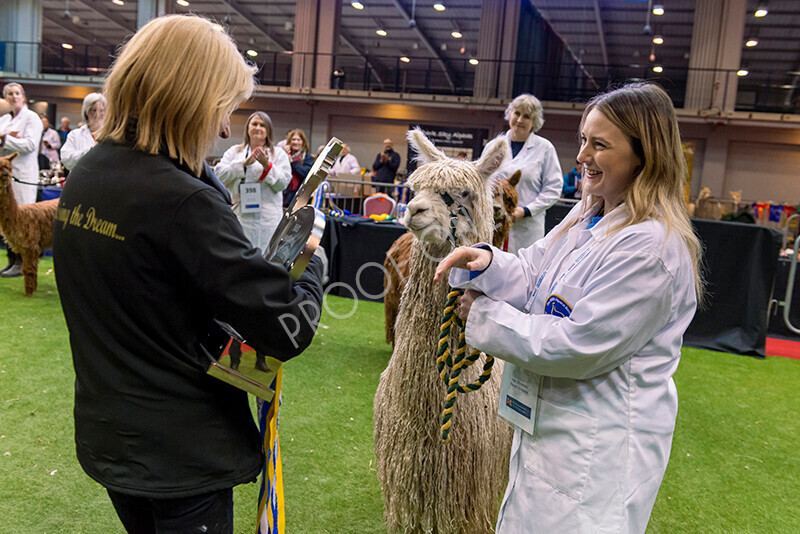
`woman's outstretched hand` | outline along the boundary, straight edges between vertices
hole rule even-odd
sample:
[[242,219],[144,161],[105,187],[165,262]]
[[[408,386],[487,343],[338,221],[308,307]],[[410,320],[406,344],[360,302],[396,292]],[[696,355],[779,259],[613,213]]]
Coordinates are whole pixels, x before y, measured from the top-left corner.
[[486,269],[492,261],[492,252],[483,248],[465,247],[458,247],[440,262],[434,277],[434,281],[439,281],[444,273],[452,267],[462,268],[471,271],[481,271]]

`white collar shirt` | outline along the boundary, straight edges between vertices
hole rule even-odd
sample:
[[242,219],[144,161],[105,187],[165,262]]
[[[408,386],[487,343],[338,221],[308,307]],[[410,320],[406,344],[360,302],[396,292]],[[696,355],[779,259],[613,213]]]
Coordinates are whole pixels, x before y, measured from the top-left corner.
[[[669,232],[663,223],[651,220],[609,232],[624,219],[624,206],[618,207],[588,230],[593,212],[582,213],[582,202],[545,238],[516,255],[494,249],[491,265],[471,281],[466,270],[452,269],[450,285],[475,289],[486,294],[474,301],[466,327],[467,343],[528,372],[538,396],[533,436],[516,428],[511,452],[510,479],[498,520],[498,534],[546,532],[644,532],[668,461],[677,410],[677,394],[672,377],[679,362],[682,337],[696,310],[693,268],[686,245],[675,231]],[[559,230],[576,218],[576,224],[565,233]]]

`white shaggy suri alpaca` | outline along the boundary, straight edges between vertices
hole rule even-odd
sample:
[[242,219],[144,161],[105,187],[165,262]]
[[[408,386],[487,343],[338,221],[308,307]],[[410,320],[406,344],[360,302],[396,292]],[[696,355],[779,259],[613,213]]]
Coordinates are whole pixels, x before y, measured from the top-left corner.
[[[446,281],[434,284],[433,277],[438,263],[454,247],[450,241],[451,211],[456,212],[456,205],[449,209],[441,195],[445,193],[468,210],[469,216],[459,215],[456,227],[455,246],[491,240],[493,223],[491,182],[489,177],[508,155],[507,143],[495,142],[486,149],[480,160],[472,163],[448,158],[418,130],[412,130],[408,137],[422,164],[408,180],[416,195],[407,208],[405,224],[418,238],[414,241],[409,268],[409,278],[402,296],[395,330],[396,336],[392,358],[381,376],[374,402],[374,438],[378,477],[383,493],[388,532],[452,534],[492,533],[496,519],[498,505],[507,481],[511,431],[496,415],[503,362],[496,360],[491,378],[476,392],[458,395],[448,444],[441,443],[440,426],[446,388],[437,371],[436,354],[439,326],[449,287]],[[462,383],[475,379],[483,368],[483,356],[462,377]]]
[[42,252],[52,246],[54,221],[57,208],[58,199],[23,205],[17,205],[12,186],[12,160],[17,156],[16,152],[8,156],[0,158],[0,231],[12,250],[22,256],[22,271],[24,278],[24,296],[31,296],[37,288],[38,263]]

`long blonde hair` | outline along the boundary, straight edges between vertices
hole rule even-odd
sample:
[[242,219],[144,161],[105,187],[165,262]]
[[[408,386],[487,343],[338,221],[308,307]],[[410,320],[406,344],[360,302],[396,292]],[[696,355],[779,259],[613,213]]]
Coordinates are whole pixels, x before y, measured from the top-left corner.
[[233,41],[225,32],[217,30],[210,21],[198,16],[171,15],[153,19],[144,26],[124,45],[105,82],[104,91],[108,104],[104,126],[98,136],[98,141],[109,140],[119,143],[132,143],[136,149],[153,155],[165,149],[169,156],[185,164],[197,175],[201,173],[205,156],[213,147],[223,121],[227,119],[240,102],[249,97],[254,87],[255,67],[248,65],[238,51]]
[[[694,270],[695,286],[698,302],[702,302],[704,286],[701,267],[702,255],[702,245],[695,234],[686,209],[684,197],[684,187],[689,173],[683,153],[675,109],[667,93],[658,85],[646,83],[634,83],[595,97],[586,105],[581,122],[581,131],[588,115],[593,109],[598,111],[631,139],[633,150],[642,163],[640,169],[625,194],[624,200],[626,217],[622,223],[611,229],[612,232],[651,218],[664,222],[669,231],[676,231],[684,241],[690,254]],[[586,209],[603,203],[602,197],[590,197],[584,200]]]

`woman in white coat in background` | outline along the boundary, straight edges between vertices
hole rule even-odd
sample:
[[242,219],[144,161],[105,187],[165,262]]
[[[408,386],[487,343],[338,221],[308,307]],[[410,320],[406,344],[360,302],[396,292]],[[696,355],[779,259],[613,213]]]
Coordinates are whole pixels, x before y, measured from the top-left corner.
[[[3,86],[3,96],[12,111],[0,116],[0,156],[6,156],[15,152],[19,154],[12,162],[13,176],[22,183],[16,181],[12,182],[15,199],[19,205],[28,204],[36,202],[38,179],[39,175],[38,150],[43,131],[43,124],[39,116],[27,107],[27,97],[21,84],[11,82]],[[22,275],[22,257],[8,248],[8,264],[0,273],[1,277],[16,277]]]
[[234,204],[234,210],[243,228],[245,234],[253,245],[263,250],[267,247],[282,215],[282,193],[291,179],[290,161],[285,151],[275,149],[273,145],[273,127],[269,117],[265,112],[257,111],[248,118],[245,127],[244,142],[228,149],[213,170],[230,191]]
[[581,149],[577,159],[585,166],[584,198],[546,238],[514,255],[487,246],[457,249],[438,266],[437,279],[451,266],[450,284],[470,289],[461,297],[459,315],[466,320],[466,342],[506,361],[498,411],[515,426],[510,463],[510,478],[497,523],[498,534],[570,532],[644,533],[668,461],[677,412],[677,393],[672,377],[678,365],[683,335],[693,317],[703,289],[699,268],[701,248],[685,210],[683,189],[687,174],[674,108],[667,94],[657,85],[633,84],[594,98],[586,107],[581,124]]
[[63,164],[68,170],[72,170],[80,159],[92,148],[96,145],[96,136],[104,124],[106,109],[106,98],[100,93],[95,92],[87,95],[83,100],[81,114],[85,124],[77,129],[70,131],[61,150],[61,159]]
[[504,136],[511,149],[512,158],[506,161],[495,174],[493,178],[509,178],[517,169],[522,171],[520,180],[516,188],[519,194],[519,202],[512,215],[514,220],[509,237],[508,251],[514,252],[531,245],[545,235],[545,211],[557,201],[561,194],[563,179],[563,175],[555,148],[550,141],[535,134],[544,124],[541,102],[531,94],[521,94],[510,103],[504,113],[509,125],[509,130]]

